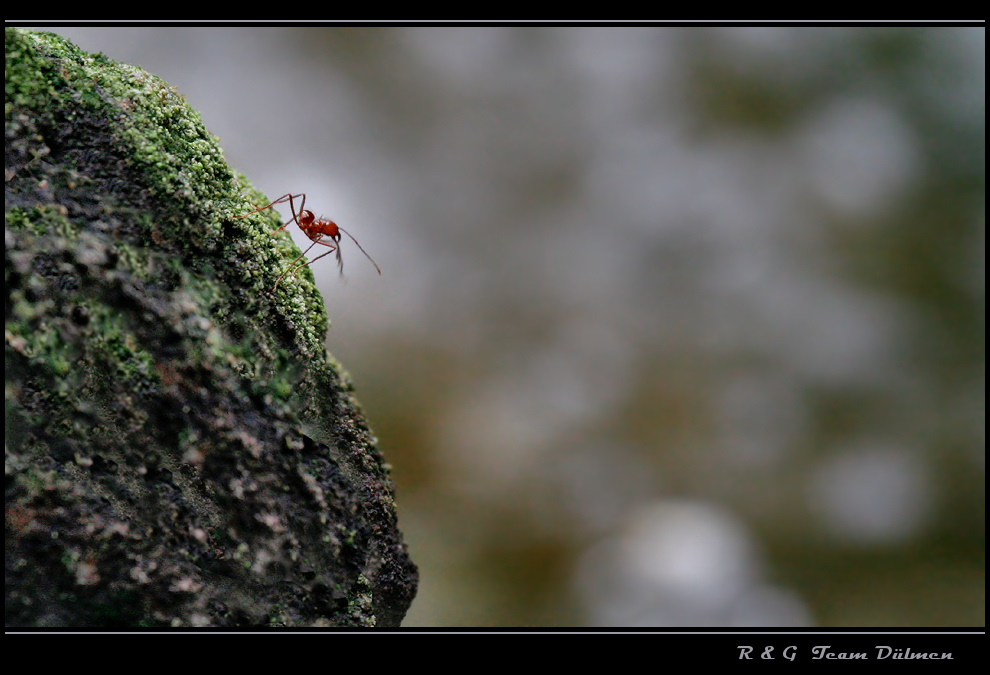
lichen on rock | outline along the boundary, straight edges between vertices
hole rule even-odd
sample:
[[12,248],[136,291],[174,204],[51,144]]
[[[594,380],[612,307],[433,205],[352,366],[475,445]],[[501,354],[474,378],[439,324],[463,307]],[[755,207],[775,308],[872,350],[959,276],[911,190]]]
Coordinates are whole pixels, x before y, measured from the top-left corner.
[[5,510],[6,626],[398,626],[415,594],[417,575],[397,526],[391,479],[345,374],[324,346],[328,319],[308,267],[274,290],[274,281],[298,251],[287,235],[270,236],[280,223],[271,211],[234,219],[268,201],[227,165],[217,141],[181,96],[155,75],[80,50],[59,36],[7,28],[5,35]]

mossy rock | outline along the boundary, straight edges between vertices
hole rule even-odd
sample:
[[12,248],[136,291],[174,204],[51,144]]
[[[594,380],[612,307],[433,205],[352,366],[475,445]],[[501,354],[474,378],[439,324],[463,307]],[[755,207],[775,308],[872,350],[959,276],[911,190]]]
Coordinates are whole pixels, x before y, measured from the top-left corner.
[[81,51],[58,35],[5,29],[5,550],[6,626],[398,626],[414,596],[418,576],[397,528],[392,482],[345,373],[326,350],[327,315],[307,267],[274,286],[298,250],[286,233],[270,236],[280,223],[271,210],[236,220],[267,199],[230,168],[196,112],[166,82],[140,69]]

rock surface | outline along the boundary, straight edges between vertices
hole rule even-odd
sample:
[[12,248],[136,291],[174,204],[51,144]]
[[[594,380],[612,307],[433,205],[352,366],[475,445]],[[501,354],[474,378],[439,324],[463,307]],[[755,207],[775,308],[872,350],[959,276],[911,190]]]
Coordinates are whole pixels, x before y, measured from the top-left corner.
[[165,82],[139,69],[83,52],[56,35],[6,29],[5,100],[5,621],[7,626],[396,626],[415,596],[417,575],[397,526],[392,482],[345,373],[324,348],[328,319],[308,267],[272,287],[298,250],[287,235],[270,236],[280,223],[271,211],[233,219],[268,201],[230,168],[196,112]]

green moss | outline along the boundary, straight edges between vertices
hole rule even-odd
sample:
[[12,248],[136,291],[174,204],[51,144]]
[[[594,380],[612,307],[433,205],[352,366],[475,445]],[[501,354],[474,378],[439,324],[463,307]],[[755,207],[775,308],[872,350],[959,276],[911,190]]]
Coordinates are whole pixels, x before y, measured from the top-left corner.
[[[38,100],[46,100],[58,106],[61,97],[57,72],[57,64],[41,55],[27,43],[15,29],[7,28],[5,38],[6,45],[5,82],[5,123],[11,124],[14,110],[32,107]],[[56,43],[78,50],[66,42],[62,41]]]
[[44,205],[28,209],[16,207],[11,209],[5,213],[5,223],[7,227],[16,230],[25,230],[38,234],[47,234],[52,233],[68,238],[74,237],[77,233],[77,229],[71,220],[66,217],[65,209],[55,205]]
[[376,626],[376,620],[374,616],[370,611],[373,605],[373,595],[369,581],[364,575],[358,575],[356,586],[357,594],[348,602],[348,610],[353,620],[359,625],[370,628]]

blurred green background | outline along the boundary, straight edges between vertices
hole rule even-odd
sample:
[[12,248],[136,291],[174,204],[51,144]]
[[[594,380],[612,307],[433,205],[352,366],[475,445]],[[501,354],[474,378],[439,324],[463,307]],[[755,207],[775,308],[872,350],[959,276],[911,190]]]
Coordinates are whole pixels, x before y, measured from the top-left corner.
[[400,522],[421,573],[421,587],[405,626],[979,626],[985,621],[985,28],[502,28],[51,28],[85,49],[143,67],[174,85],[198,109],[230,161],[273,199],[287,192],[307,192],[307,206],[346,227],[383,268],[383,277],[345,240],[346,283],[330,261],[313,266],[332,320],[328,346],[348,369],[396,480]]

